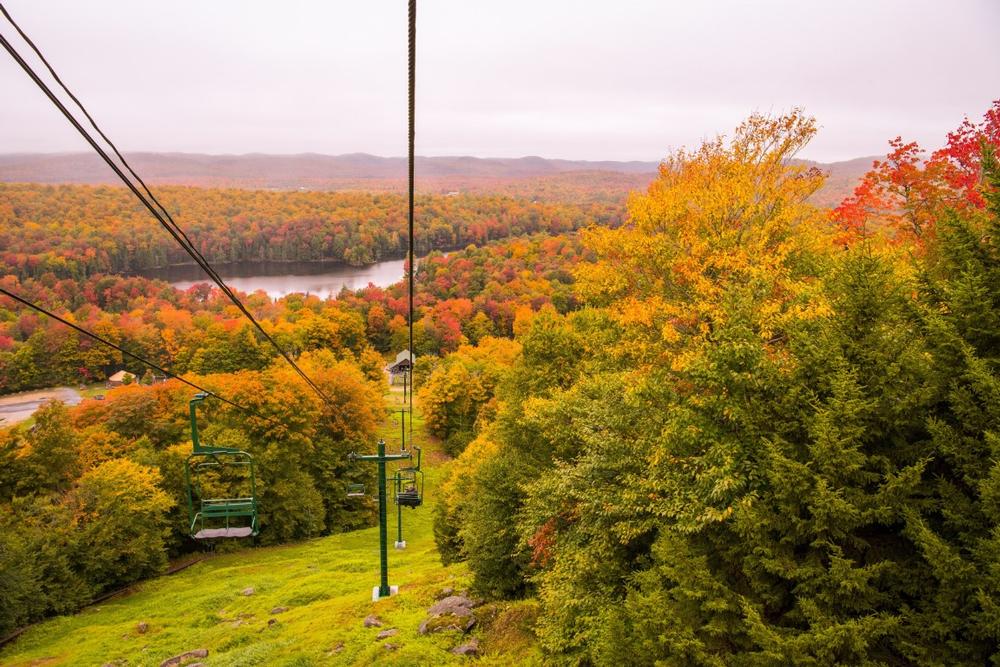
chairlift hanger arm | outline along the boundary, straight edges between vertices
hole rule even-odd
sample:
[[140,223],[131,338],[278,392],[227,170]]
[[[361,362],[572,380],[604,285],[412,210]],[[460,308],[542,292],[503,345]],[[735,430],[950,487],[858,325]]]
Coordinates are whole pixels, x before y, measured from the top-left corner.
[[381,461],[385,462],[399,460],[406,460],[411,458],[411,454],[408,452],[403,452],[398,454],[372,455],[359,455],[353,452],[348,455],[349,460],[356,461]]
[[203,402],[210,395],[205,392],[199,392],[189,401],[190,419],[193,449],[191,455],[202,455],[229,454],[250,456],[248,453],[238,448],[230,447],[223,447],[211,445],[203,445],[200,440],[199,431],[197,424],[196,407]]

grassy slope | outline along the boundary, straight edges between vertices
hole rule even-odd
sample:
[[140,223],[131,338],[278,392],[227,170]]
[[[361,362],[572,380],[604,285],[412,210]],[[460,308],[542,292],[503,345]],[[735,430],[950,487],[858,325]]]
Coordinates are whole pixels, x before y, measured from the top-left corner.
[[[395,533],[395,506],[390,513],[390,583],[400,585],[400,595],[372,604],[371,589],[378,581],[378,531],[372,528],[295,544],[222,555],[173,575],[140,584],[131,594],[115,598],[76,615],[54,618],[31,629],[0,654],[1,665],[157,665],[168,657],[197,648],[209,648],[206,665],[434,665],[457,664],[467,660],[447,652],[464,640],[454,633],[422,636],[416,631],[436,593],[445,586],[462,589],[469,580],[464,565],[441,566],[432,536],[431,519],[434,492],[443,476],[445,461],[427,437],[418,437],[425,445],[426,492],[431,502],[418,510],[404,510],[405,552],[391,549]],[[516,629],[491,642],[487,632],[481,664],[539,663],[529,633]],[[384,628],[364,629],[363,617],[373,612],[383,618]],[[508,620],[531,615],[530,602],[508,609]],[[374,639],[379,629],[398,627],[399,634],[381,643]],[[396,430],[389,422],[383,428],[387,443],[397,443]],[[136,632],[139,621],[149,624],[146,634]],[[414,428],[422,435],[424,426],[418,415]],[[396,643],[399,649],[387,652],[383,643]],[[288,606],[287,611],[271,616],[271,609]],[[246,597],[240,592],[251,586],[255,594]]]

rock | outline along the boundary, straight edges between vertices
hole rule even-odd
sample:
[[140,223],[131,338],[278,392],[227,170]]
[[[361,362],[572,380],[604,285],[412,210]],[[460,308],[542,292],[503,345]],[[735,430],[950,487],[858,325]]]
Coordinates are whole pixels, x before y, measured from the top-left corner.
[[428,610],[428,617],[419,625],[419,633],[425,634],[449,630],[458,630],[466,633],[477,623],[472,611],[476,604],[474,600],[462,595],[453,595],[441,599]]
[[240,592],[242,593],[241,594],[245,596],[251,596],[255,594],[255,590],[253,587],[249,587]]
[[373,615],[368,615],[364,620],[363,624],[365,628],[377,627],[381,627],[382,623],[381,619],[377,616]]
[[431,615],[453,614],[462,615],[471,615],[472,608],[476,606],[476,602],[466,596],[458,595],[452,595],[442,599],[432,606],[427,612]]
[[445,631],[449,631],[453,630],[465,633],[471,630],[476,624],[476,619],[473,617],[463,617],[451,614],[427,618],[419,625],[419,632],[422,634],[430,634]]
[[195,659],[201,659],[206,658],[209,652],[208,649],[195,649],[167,659],[160,663],[160,667],[177,667]]
[[221,619],[224,621],[230,621],[231,627],[238,627],[251,620],[254,618],[254,614],[247,612],[238,614],[232,619]]
[[288,607],[279,606],[272,609],[270,612],[271,615],[275,615],[283,613],[287,611],[288,611]]
[[391,628],[379,632],[376,636],[376,640],[383,640],[396,635],[399,633],[399,630],[395,628]]
[[450,652],[455,655],[472,656],[477,656],[479,653],[479,643],[477,638],[472,638],[469,642],[453,648]]
[[454,589],[450,587],[445,587],[440,590],[435,596],[435,600],[440,600],[454,595]]
[[326,654],[329,655],[338,654],[343,651],[344,647],[344,642],[340,642],[332,647]]
[[270,619],[269,619],[267,623],[268,627],[270,627],[278,623],[277,619],[272,618]]
[[136,627],[136,632],[141,635],[146,633],[149,628],[148,623],[144,622],[139,622]]
[[386,643],[382,645],[386,650],[391,651],[397,650],[400,646],[400,645],[392,643]]

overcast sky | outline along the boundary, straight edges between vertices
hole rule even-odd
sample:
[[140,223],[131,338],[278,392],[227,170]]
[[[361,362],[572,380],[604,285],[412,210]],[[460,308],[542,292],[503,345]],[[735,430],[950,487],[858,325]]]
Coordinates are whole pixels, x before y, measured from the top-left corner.
[[[803,156],[825,161],[884,153],[888,139],[899,134],[935,148],[966,114],[977,120],[1000,93],[1000,3],[996,0],[718,0],[702,2],[691,0],[420,0],[418,18],[418,153],[423,155],[540,156],[580,159],[660,159],[671,150],[728,131],[752,110],[780,112],[799,104],[818,119],[822,130]],[[226,153],[344,153],[405,154],[406,0],[324,0],[271,2],[238,0],[2,0],[112,137],[126,150]],[[82,151],[87,147],[4,52],[0,53],[0,152]],[[0,20],[0,31],[18,46],[12,27]]]

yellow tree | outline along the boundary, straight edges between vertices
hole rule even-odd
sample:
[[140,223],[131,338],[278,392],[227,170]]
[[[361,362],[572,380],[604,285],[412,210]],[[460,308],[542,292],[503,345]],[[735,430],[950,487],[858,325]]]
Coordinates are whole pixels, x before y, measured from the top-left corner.
[[495,390],[504,372],[511,367],[521,348],[517,342],[506,339],[487,337],[479,341],[477,346],[463,345],[455,352],[445,357],[429,377],[421,389],[419,395],[428,430],[436,436],[447,439],[458,434],[460,441],[446,444],[446,448],[454,450],[450,452],[457,455],[473,437],[477,421],[492,414]]
[[79,565],[95,590],[104,590],[160,573],[167,563],[165,544],[168,533],[166,514],[173,505],[172,499],[160,489],[161,476],[156,469],[137,464],[127,459],[111,459],[86,472],[80,479],[70,499],[77,517],[80,543]]
[[595,228],[585,232],[585,241],[598,257],[597,263],[583,263],[577,270],[581,295],[593,305],[607,306],[630,334],[629,355],[641,364],[663,363],[668,353],[672,363],[684,363],[674,344],[690,336],[701,339],[726,320],[724,298],[735,284],[749,290],[758,305],[754,325],[767,341],[778,335],[784,320],[802,314],[810,280],[800,278],[802,266],[830,246],[823,214],[806,200],[822,185],[822,173],[791,161],[816,132],[815,121],[798,109],[777,117],[753,114],[737,128],[731,140],[719,137],[694,151],[679,150],[661,164],[658,177],[644,194],[633,194],[628,203],[629,223],[622,229]]

